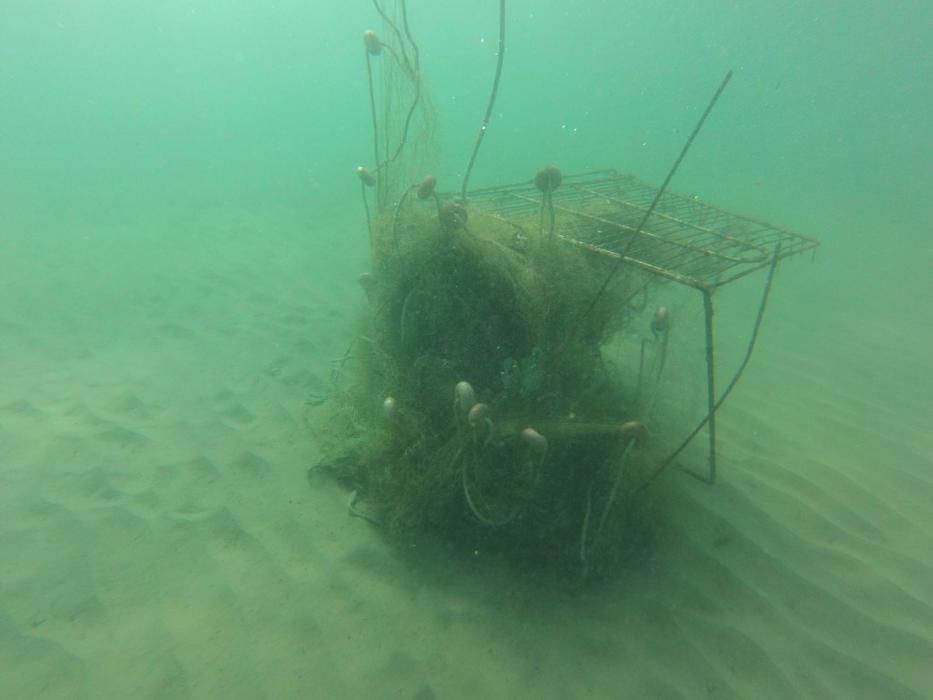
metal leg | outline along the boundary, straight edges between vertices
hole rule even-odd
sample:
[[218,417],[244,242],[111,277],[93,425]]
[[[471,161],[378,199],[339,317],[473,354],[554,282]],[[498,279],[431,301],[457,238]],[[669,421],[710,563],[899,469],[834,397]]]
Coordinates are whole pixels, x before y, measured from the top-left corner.
[[[714,483],[716,478],[715,447],[715,413],[732,391],[747,366],[756,342],[772,286],[774,276],[781,251],[781,241],[776,244],[755,322],[745,355],[739,367],[720,397],[708,405],[708,413],[671,454],[661,462],[635,490],[636,494],[645,489],[659,477],[674,461],[696,435],[709,423],[709,475],[704,476],[683,467],[684,472],[707,483]],[[706,320],[706,338],[708,397],[714,397],[713,340],[712,319],[713,311],[710,290],[702,290],[704,295],[704,304]]]
[[708,468],[708,482],[713,485],[716,480],[716,409],[714,358],[713,312],[712,296],[710,290],[703,290],[703,295],[705,319],[706,353],[707,379],[708,418],[708,437],[709,441]]

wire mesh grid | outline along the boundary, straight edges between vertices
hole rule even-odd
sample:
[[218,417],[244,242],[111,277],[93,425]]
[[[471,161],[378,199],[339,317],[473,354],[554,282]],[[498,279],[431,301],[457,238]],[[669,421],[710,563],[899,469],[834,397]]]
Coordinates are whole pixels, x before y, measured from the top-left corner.
[[[658,190],[632,176],[611,169],[563,177],[562,185],[551,193],[556,223],[553,235],[568,243],[616,260],[623,257],[625,262],[643,270],[701,289],[710,290],[770,265],[775,253],[784,258],[817,248],[818,241],[745,216],[725,211],[692,197],[665,192],[641,231],[635,235]],[[470,204],[523,230],[541,225],[548,217],[542,216],[543,194],[530,182],[476,190],[469,194]]]

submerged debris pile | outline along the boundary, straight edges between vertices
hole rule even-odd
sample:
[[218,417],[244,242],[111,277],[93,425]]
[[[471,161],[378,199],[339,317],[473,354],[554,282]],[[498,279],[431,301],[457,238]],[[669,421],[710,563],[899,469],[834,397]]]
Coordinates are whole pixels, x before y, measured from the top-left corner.
[[[778,261],[817,247],[816,241],[666,190],[733,74],[726,73],[659,189],[611,169],[566,176],[554,165],[545,166],[526,182],[468,191],[468,183],[491,118],[503,68],[506,3],[500,0],[497,62],[489,101],[457,195],[443,193],[428,169],[434,120],[422,81],[421,56],[408,22],[405,0],[373,1],[386,32],[363,34],[372,134],[373,164],[357,168],[370,244],[371,268],[359,279],[369,301],[352,344],[340,365],[328,400],[316,408],[311,422],[324,456],[321,465],[351,489],[350,512],[378,524],[403,543],[424,534],[583,578],[611,570],[645,542],[651,527],[646,490],[704,429],[708,447],[706,473],[684,469],[711,484],[716,480],[716,411],[735,386],[752,355]],[[724,389],[717,392],[712,295],[722,286],[760,270],[769,271],[745,353]],[[702,415],[690,410],[684,371],[672,378],[671,348],[688,346],[693,338],[704,367],[691,375],[705,379]],[[693,327],[679,319],[677,343],[671,345],[671,286],[701,293],[702,316]],[[662,409],[657,400],[664,382],[675,389]]]
[[628,302],[638,293],[633,275],[617,275],[595,305],[591,303],[610,269],[610,261],[559,241],[549,195],[560,183],[560,170],[550,165],[535,178],[543,195],[541,212],[522,222],[506,221],[439,195],[430,177],[403,194],[396,209],[373,220],[373,270],[362,277],[369,306],[344,370],[348,381],[332,398],[321,444],[329,447],[328,465],[361,496],[367,514],[399,539],[426,532],[501,551],[517,559],[556,563],[587,572],[595,562],[611,562],[619,553],[626,521],[626,484],[640,478],[649,432],[637,419],[634,392],[604,358],[602,348],[626,325]]

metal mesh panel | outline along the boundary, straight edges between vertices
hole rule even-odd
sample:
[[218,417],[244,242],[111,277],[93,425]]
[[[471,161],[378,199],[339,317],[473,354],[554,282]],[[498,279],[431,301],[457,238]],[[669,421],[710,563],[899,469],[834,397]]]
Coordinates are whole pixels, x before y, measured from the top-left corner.
[[[651,216],[636,238],[635,234],[658,191],[633,176],[607,170],[564,177],[562,184],[552,194],[556,220],[555,235],[567,243],[613,259],[623,257],[627,263],[644,270],[700,289],[712,289],[769,265],[780,242],[780,259],[817,248],[817,241],[748,217],[728,212],[691,197],[665,192]],[[476,190],[469,194],[469,203],[521,229],[540,226],[543,194],[530,182]]]

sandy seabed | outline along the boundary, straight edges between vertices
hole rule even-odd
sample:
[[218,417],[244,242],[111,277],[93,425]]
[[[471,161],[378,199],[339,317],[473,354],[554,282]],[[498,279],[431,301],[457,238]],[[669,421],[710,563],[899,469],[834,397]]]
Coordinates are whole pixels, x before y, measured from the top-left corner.
[[0,266],[0,455],[0,697],[9,698],[743,698],[923,698],[933,696],[933,396],[931,389],[931,324],[891,315],[898,302],[865,290],[846,301],[820,296],[804,309],[793,287],[833,269],[832,255],[784,264],[753,365],[720,414],[720,483],[713,489],[674,472],[659,485],[666,494],[664,523],[646,562],[583,594],[549,589],[486,562],[469,562],[436,550],[399,552],[365,522],[347,516],[345,492],[325,479],[309,482],[307,470],[318,458],[305,424],[308,394],[321,391],[350,336],[352,310],[364,302],[350,269],[355,232],[209,215],[205,220],[148,232],[93,228],[6,236]]

